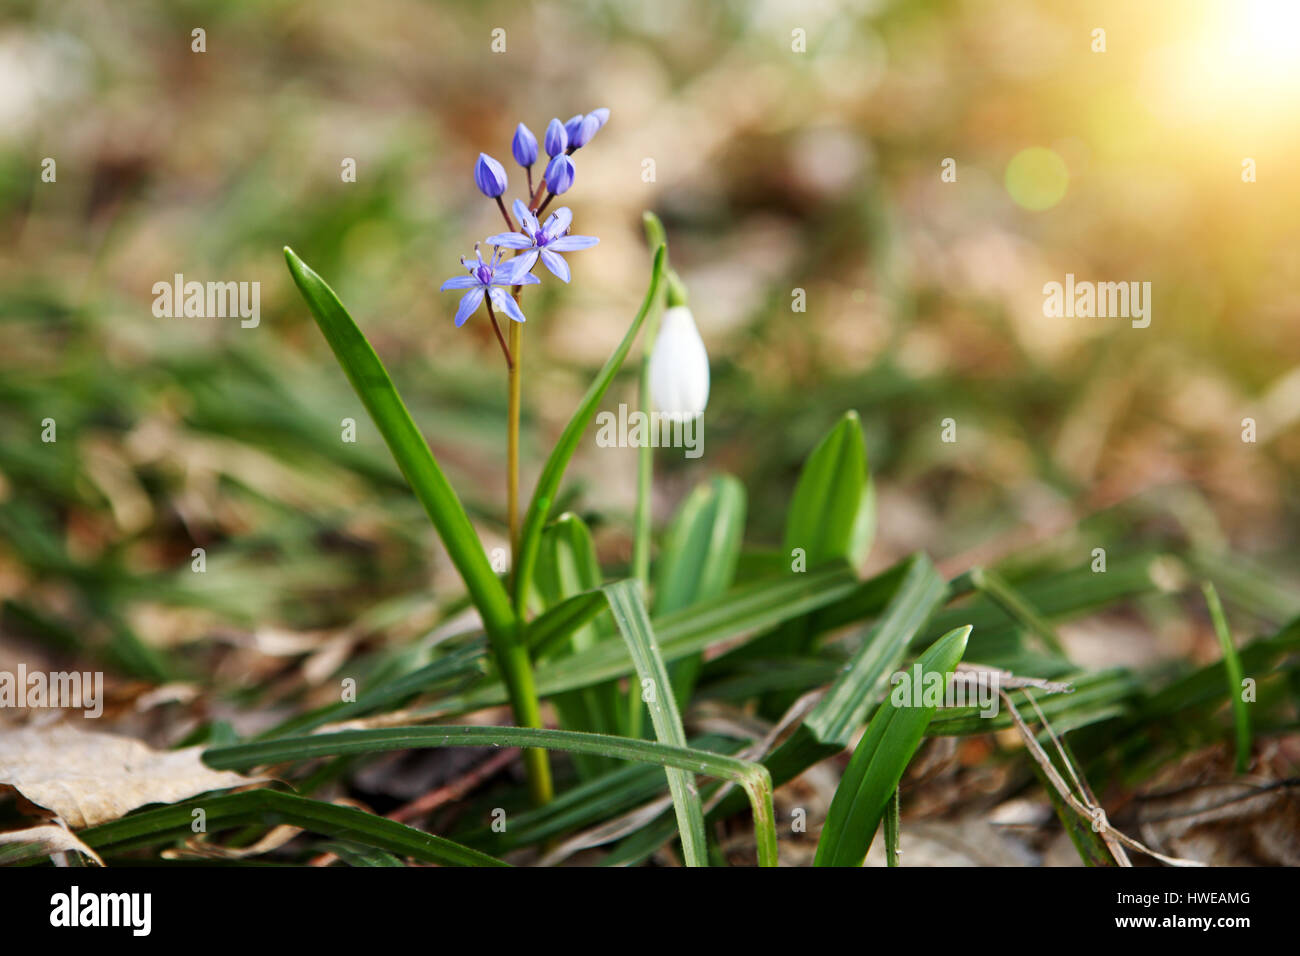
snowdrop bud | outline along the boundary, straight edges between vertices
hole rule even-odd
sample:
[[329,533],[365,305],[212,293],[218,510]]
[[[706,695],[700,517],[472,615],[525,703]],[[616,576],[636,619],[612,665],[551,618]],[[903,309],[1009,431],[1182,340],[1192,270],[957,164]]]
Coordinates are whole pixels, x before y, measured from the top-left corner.
[[477,186],[482,193],[489,198],[500,197],[506,190],[508,182],[504,167],[496,160],[481,152],[474,168],[474,177]]
[[650,397],[654,409],[674,420],[689,420],[703,413],[707,404],[710,384],[708,357],[690,309],[682,304],[666,309],[651,355],[649,370]]

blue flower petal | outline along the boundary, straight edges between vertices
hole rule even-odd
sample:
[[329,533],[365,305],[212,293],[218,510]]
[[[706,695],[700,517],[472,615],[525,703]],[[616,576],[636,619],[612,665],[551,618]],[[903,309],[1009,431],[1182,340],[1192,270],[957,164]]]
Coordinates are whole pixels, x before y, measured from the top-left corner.
[[566,283],[570,282],[570,270],[565,260],[559,255],[547,249],[541,249],[540,254],[542,261],[552,273]]
[[547,244],[548,249],[558,252],[567,252],[576,251],[592,247],[600,241],[597,237],[589,236],[570,235],[561,237]]
[[493,305],[513,320],[521,323],[526,321],[525,317],[512,297],[501,288],[493,288],[488,291]]
[[542,231],[548,242],[562,236],[570,227],[572,220],[572,211],[567,207],[562,207],[554,211],[542,227]]
[[455,289],[467,289],[481,284],[475,276],[464,275],[450,278],[441,285],[440,291],[445,291]]
[[[529,281],[528,276],[538,258],[538,251],[534,248],[528,250],[511,260],[498,270],[498,276],[507,274],[511,277],[507,280],[503,280],[502,284],[533,284]],[[501,269],[508,269],[509,273],[503,273]],[[538,281],[534,275],[533,281]]]
[[535,236],[538,230],[537,219],[529,210],[526,204],[521,199],[515,199],[512,206],[515,217],[519,224],[522,230],[530,236]]
[[455,317],[455,326],[458,328],[462,326],[470,315],[477,309],[484,296],[484,288],[480,286],[469,291],[461,298],[458,310]]
[[533,240],[518,231],[493,235],[484,240],[488,245],[513,249],[523,249],[530,248],[533,244]]

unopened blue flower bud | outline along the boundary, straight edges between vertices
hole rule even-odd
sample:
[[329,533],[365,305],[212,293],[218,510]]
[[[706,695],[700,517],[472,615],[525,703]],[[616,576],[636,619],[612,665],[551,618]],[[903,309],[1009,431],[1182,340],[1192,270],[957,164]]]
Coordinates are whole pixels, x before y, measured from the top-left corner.
[[530,167],[536,160],[538,156],[538,142],[535,136],[525,124],[519,122],[512,141],[512,153],[517,163],[524,168]]
[[598,124],[598,128],[603,127],[608,120],[610,115],[610,109],[606,108],[598,108],[590,113],[587,117],[595,117]]
[[570,149],[577,149],[587,144],[600,128],[600,122],[596,116],[588,113],[578,125],[576,133],[570,136]]
[[576,149],[581,144],[576,144],[575,140],[579,133],[582,124],[585,118],[584,114],[577,114],[564,123],[569,149]]
[[544,135],[544,146],[548,155],[553,157],[564,153],[568,146],[568,138],[565,126],[556,118],[550,121]]
[[499,162],[481,152],[474,170],[474,176],[477,187],[486,197],[493,198],[500,197],[506,190],[508,183],[507,176],[503,166]]
[[561,154],[552,158],[546,169],[544,176],[548,188],[551,193],[558,195],[567,191],[573,184],[575,177],[575,167],[567,155]]

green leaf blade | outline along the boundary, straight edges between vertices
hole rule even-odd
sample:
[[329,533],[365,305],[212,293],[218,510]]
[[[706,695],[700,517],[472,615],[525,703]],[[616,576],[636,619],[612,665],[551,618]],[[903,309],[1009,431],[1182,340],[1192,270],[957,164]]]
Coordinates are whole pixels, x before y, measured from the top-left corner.
[[856,412],[850,411],[831,429],[808,457],[800,474],[788,515],[784,542],[787,555],[795,548],[804,550],[809,568],[836,559],[845,559],[855,566],[865,558],[874,525],[872,518],[874,499],[860,422]]
[[[641,698],[648,708],[657,738],[661,743],[685,748],[685,736],[672,687],[636,582],[622,581],[604,588],[617,625],[626,642],[640,680]],[[708,855],[701,801],[692,775],[680,769],[665,769],[679,825],[684,858],[687,866],[708,866]]]
[[348,840],[401,857],[410,857],[424,862],[455,866],[505,866],[509,864],[479,851],[353,807],[340,806],[282,792],[264,789],[206,797],[137,813],[84,830],[79,835],[91,848],[122,850],[191,837],[194,809],[202,809],[209,829],[239,825],[273,825],[284,822],[314,832]]
[[[819,841],[814,861],[815,866],[861,866],[888,805],[937,708],[927,705],[898,707],[891,698],[881,705],[854,753],[833,798]],[[916,662],[922,675],[939,674],[946,680],[962,657],[971,629],[967,625],[949,632],[921,655]]]

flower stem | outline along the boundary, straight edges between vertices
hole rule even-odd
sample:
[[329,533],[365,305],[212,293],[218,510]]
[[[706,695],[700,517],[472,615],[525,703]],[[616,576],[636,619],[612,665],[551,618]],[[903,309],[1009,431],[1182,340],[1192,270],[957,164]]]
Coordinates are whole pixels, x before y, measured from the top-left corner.
[[504,355],[508,370],[513,370],[515,366],[511,351],[508,347],[500,329],[499,324],[489,298],[484,299],[491,320],[492,326]]
[[507,455],[507,515],[512,557],[512,563],[518,552],[519,542],[518,487],[519,459],[519,436],[521,393],[521,381],[519,360],[522,343],[522,324],[513,321],[510,325],[510,351],[515,360],[509,365]]
[[[508,368],[507,486],[507,518],[511,550],[511,568],[515,566],[519,549],[518,481],[519,477],[519,438],[521,395],[521,372],[522,324],[512,321],[509,326],[511,362]],[[545,750],[525,749],[523,755],[531,799],[536,807],[551,802],[553,791],[548,756]],[[541,727],[540,707],[533,682],[532,663],[525,644],[521,641],[516,645],[520,660],[516,662],[521,675],[526,675],[527,693],[520,695],[520,703],[527,707],[527,713],[517,713],[516,718],[526,726]],[[521,617],[519,624],[522,633],[523,621]]]
[[[507,501],[508,522],[511,545],[511,565],[513,569],[518,550],[518,444],[520,397],[520,371],[517,357],[521,346],[521,323],[510,321],[510,334],[513,350],[507,346],[489,300],[486,306],[507,361],[508,379]],[[516,640],[496,653],[497,663],[506,686],[515,720],[520,726],[542,728],[542,724],[531,659],[523,639],[523,628],[521,619],[516,622]],[[534,806],[542,806],[552,799],[553,789],[548,756],[544,750],[524,749],[523,756],[530,795]]]
[[536,213],[539,204],[542,200],[542,195],[544,190],[549,191],[545,178],[538,184],[536,189],[532,194],[529,204],[530,211]]
[[496,196],[496,202],[508,227],[508,231],[513,232],[518,231],[500,196]]

